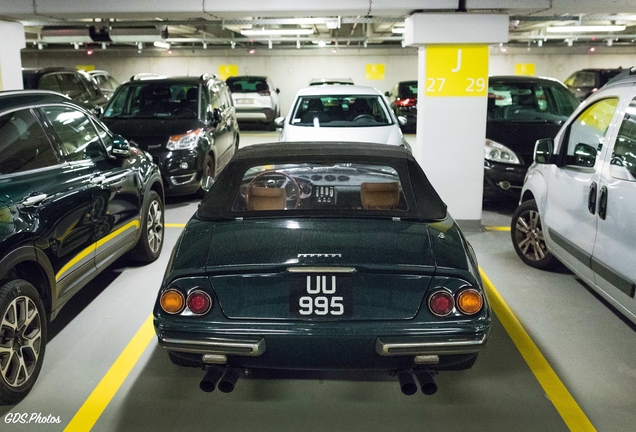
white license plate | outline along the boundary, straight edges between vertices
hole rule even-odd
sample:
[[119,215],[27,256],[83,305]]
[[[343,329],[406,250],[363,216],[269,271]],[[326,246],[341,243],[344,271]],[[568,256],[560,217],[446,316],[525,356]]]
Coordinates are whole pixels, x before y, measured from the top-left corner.
[[236,102],[238,104],[252,104],[254,103],[254,99],[237,99]]

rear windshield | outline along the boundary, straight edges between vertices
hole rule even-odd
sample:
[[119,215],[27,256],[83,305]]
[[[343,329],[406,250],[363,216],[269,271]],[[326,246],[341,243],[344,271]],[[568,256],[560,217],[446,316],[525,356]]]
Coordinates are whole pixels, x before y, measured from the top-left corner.
[[246,169],[232,207],[233,213],[293,210],[315,213],[323,211],[327,213],[336,211],[355,212],[381,211],[386,212],[406,212],[408,208],[398,173],[395,169],[389,166],[351,163],[301,163],[278,165],[259,165]]
[[161,82],[163,83],[143,83],[127,85],[115,94],[106,109],[103,118],[114,118],[119,117],[128,118],[168,117],[197,118],[199,93],[198,84]]
[[413,81],[411,82],[403,82],[399,84],[399,98],[408,98],[417,97],[418,85],[418,81]]
[[564,87],[542,83],[520,82],[505,83],[501,82],[490,82],[488,92],[488,121],[515,122],[528,122],[561,123],[565,121],[579,104],[578,100]]
[[236,93],[252,93],[261,92],[269,90],[269,88],[265,78],[255,77],[245,77],[243,78],[229,78],[226,82],[231,92]]
[[385,126],[393,124],[385,104],[380,96],[372,95],[334,95],[332,96],[303,96],[299,97],[293,110],[293,114],[290,121],[293,126],[324,127],[362,127]]

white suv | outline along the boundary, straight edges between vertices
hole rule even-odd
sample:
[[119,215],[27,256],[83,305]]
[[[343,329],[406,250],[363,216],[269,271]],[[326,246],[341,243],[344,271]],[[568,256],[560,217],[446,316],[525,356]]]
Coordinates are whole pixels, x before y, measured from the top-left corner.
[[636,323],[636,187],[636,68],[620,75],[581,104],[564,124],[554,140],[546,139],[537,141],[534,153],[534,164],[530,167],[523,186],[520,205],[513,215],[511,227],[512,240],[517,253],[526,264],[539,268],[549,268],[559,260],[632,321]]

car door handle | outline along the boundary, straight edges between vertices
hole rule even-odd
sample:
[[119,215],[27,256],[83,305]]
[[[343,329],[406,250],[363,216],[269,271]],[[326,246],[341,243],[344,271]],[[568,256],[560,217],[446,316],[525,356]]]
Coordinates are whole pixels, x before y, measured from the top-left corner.
[[105,181],[106,177],[102,175],[98,175],[100,176],[95,176],[93,177],[89,180],[90,184],[95,185],[100,185]]
[[39,204],[47,198],[49,196],[46,194],[39,194],[35,195],[31,195],[25,198],[21,203],[25,206],[34,206]]
[[604,220],[606,219],[607,207],[608,189],[604,186],[603,186],[600,191],[599,197],[598,208],[598,214],[601,219]]
[[597,186],[596,182],[592,182],[590,186],[589,194],[588,199],[588,209],[593,216],[596,212],[597,190]]

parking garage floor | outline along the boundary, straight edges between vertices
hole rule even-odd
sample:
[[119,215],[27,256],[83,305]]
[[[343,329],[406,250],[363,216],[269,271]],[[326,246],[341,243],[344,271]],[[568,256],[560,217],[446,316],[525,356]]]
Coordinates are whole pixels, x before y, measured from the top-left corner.
[[[202,393],[198,385],[203,373],[199,370],[174,366],[156,342],[149,316],[172,248],[182,228],[198,206],[196,201],[178,198],[167,200],[165,249],[158,261],[146,267],[126,267],[117,262],[74,297],[51,324],[43,370],[31,394],[18,405],[0,407],[3,431],[134,431],[262,430],[267,431],[417,431],[460,430],[483,431],[552,431],[571,430],[636,431],[636,329],[564,268],[549,272],[528,268],[515,255],[507,229],[516,203],[485,204],[482,220],[483,230],[464,233],[475,249],[488,286],[488,298],[496,313],[489,343],[471,370],[441,373],[435,378],[440,390],[433,396],[402,394],[396,380],[382,373],[373,376],[346,373],[282,374],[240,378],[233,393]],[[277,133],[248,132],[242,133],[242,144],[277,140]],[[54,423],[11,423],[15,419],[37,417],[60,420]]]

